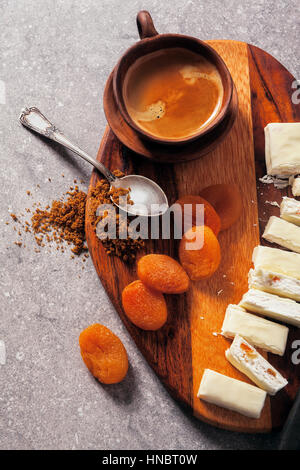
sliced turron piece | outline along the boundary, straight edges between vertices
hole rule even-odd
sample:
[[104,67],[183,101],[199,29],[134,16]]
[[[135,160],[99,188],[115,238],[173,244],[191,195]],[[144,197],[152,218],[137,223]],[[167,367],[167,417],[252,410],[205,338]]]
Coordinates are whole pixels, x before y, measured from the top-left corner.
[[254,248],[252,257],[252,261],[255,268],[262,268],[273,271],[285,274],[289,276],[294,277],[297,279],[300,279],[300,254],[276,248],[264,246],[259,245]]
[[228,338],[234,338],[236,334],[238,334],[246,339],[249,343],[262,349],[282,356],[285,351],[288,333],[288,329],[286,326],[270,321],[248,312],[239,306],[230,304],[227,308],[222,328],[222,335]]
[[248,276],[248,284],[249,288],[253,288],[257,289],[277,295],[283,297],[290,298],[296,301],[300,302],[300,280],[294,278],[281,273],[276,272],[259,268],[257,269],[250,269]]
[[229,349],[227,349],[225,353],[226,357],[231,364],[253,381],[256,385],[264,390],[271,395],[274,395],[288,384],[287,380],[251,345],[242,337],[238,335],[236,335]]
[[300,228],[292,223],[288,222],[285,220],[275,216],[271,216],[265,228],[265,230],[262,236],[269,242],[278,244],[297,253],[300,253]]
[[265,402],[266,395],[267,395],[265,391],[257,387],[233,378],[224,375],[209,369],[205,369],[201,381],[198,392],[197,397],[205,401],[224,408],[234,411],[251,418],[259,418]]
[[300,201],[295,200],[297,199],[287,197],[283,197],[280,207],[280,217],[294,224],[299,226],[300,224]]
[[268,317],[300,328],[300,304],[291,299],[285,298],[266,292],[256,289],[251,289],[246,293],[244,294],[239,304],[242,307],[251,312],[260,314],[266,317]]

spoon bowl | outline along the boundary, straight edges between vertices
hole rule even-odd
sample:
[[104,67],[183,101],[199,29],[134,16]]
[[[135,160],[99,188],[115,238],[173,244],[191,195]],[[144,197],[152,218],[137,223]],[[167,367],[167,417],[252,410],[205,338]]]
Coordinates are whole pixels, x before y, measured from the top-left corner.
[[126,211],[129,215],[138,216],[158,216],[164,214],[168,208],[168,201],[166,196],[162,189],[155,182],[150,179],[140,175],[128,175],[121,178],[116,179],[110,184],[115,188],[122,188],[130,190],[129,196],[133,204],[127,204],[127,197],[121,198],[119,200],[119,204],[113,201],[117,207]]

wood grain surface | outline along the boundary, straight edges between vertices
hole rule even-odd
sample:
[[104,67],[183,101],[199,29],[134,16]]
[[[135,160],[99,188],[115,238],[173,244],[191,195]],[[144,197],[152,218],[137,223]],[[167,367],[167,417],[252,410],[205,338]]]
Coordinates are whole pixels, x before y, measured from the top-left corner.
[[[258,184],[257,178],[265,174],[263,128],[268,122],[285,121],[300,121],[300,111],[291,101],[293,78],[283,66],[264,51],[244,43],[232,41],[209,41],[210,45],[220,53],[229,68],[236,86],[239,102],[237,119],[231,131],[220,145],[210,153],[197,160],[173,164],[161,164],[143,158],[122,145],[109,128],[105,131],[97,157],[111,169],[119,168],[126,173],[138,173],[154,179],[165,191],[171,205],[179,197],[186,194],[197,194],[209,184],[234,182],[239,186],[242,197],[243,211],[241,219],[232,227],[219,235],[222,254],[221,265],[213,277],[206,281],[194,282],[187,294],[166,296],[169,314],[167,324],[157,332],[146,332],[137,328],[128,321],[122,310],[121,293],[124,286],[137,278],[135,265],[129,266],[116,257],[108,257],[86,218],[87,243],[97,272],[118,313],[141,352],[175,399],[186,405],[198,418],[216,426],[236,431],[255,432],[267,432],[282,425],[291,406],[300,383],[299,367],[291,364],[292,342],[300,334],[298,329],[291,327],[285,356],[281,358],[272,354],[268,354],[268,359],[289,381],[289,385],[272,399],[268,397],[260,419],[251,419],[199,400],[196,396],[204,368],[208,368],[251,383],[225,359],[224,352],[231,343],[219,335],[226,307],[230,303],[238,303],[247,289],[247,275],[250,267],[253,248],[260,242],[260,236],[270,215],[279,213],[279,209],[264,201],[279,201],[286,192],[274,189],[273,185]],[[165,253],[177,258],[178,242],[168,240],[147,240],[144,253]],[[98,175],[94,171],[90,183],[91,188],[97,183]]]

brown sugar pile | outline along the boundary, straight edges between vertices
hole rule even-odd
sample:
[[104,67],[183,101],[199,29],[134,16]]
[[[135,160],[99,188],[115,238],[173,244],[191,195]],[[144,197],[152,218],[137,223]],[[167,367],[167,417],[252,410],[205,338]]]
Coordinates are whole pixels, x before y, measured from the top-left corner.
[[[104,179],[100,179],[94,188],[90,190],[88,207],[87,208],[87,217],[89,217],[93,229],[96,230],[97,223],[107,216],[97,216],[97,210],[100,204],[111,204],[111,196],[114,202],[118,203],[118,198],[127,195],[127,200],[128,204],[133,204],[130,200],[130,191],[123,188],[114,188],[111,190],[108,182]],[[137,251],[144,246],[144,241],[141,239],[131,239],[128,235],[127,239],[118,239],[118,232],[123,230],[128,227],[129,219],[126,223],[122,218],[120,218],[117,211],[116,220],[116,225],[117,239],[109,239],[101,240],[107,253],[110,254],[115,255],[121,258],[125,261],[130,262],[135,260]],[[113,173],[118,177],[122,177],[124,174],[117,170]],[[123,227],[125,223],[127,226]]]
[[65,202],[58,200],[53,200],[51,207],[48,206],[45,210],[37,208],[31,219],[31,223],[32,229],[35,234],[35,238],[38,245],[43,246],[45,237],[48,242],[55,242],[58,244],[64,240],[69,244],[73,246],[71,250],[74,254],[79,255],[83,250],[87,250],[85,243],[85,231],[84,227],[85,219],[86,192],[80,191],[77,186],[74,191],[67,192],[68,197]]

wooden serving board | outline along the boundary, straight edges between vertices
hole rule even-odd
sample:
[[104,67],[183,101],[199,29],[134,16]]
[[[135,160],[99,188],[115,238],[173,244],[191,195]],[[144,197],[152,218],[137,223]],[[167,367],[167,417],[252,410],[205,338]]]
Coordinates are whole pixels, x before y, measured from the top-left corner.
[[[202,188],[215,183],[235,183],[239,186],[243,202],[243,213],[241,219],[231,228],[219,234],[222,256],[221,265],[213,277],[206,281],[194,282],[186,295],[166,296],[169,314],[167,324],[157,332],[146,332],[137,328],[128,321],[122,310],[121,295],[123,288],[137,277],[135,266],[129,266],[116,257],[107,256],[87,219],[86,228],[88,245],[97,273],[117,311],[141,352],[174,398],[187,405],[198,418],[216,426],[236,431],[253,432],[267,432],[283,425],[300,384],[300,366],[291,364],[292,342],[300,336],[298,329],[291,327],[285,357],[268,354],[270,362],[289,380],[289,385],[272,399],[268,397],[260,419],[255,420],[201,401],[196,396],[204,368],[209,368],[235,378],[251,382],[225,359],[224,353],[230,342],[221,336],[212,334],[220,331],[226,307],[230,303],[238,303],[247,289],[247,275],[250,268],[253,248],[259,243],[266,244],[260,237],[270,216],[279,214],[279,209],[264,201],[280,201],[283,196],[288,194],[288,190],[277,190],[271,185],[259,183],[257,179],[265,174],[264,151],[264,126],[270,122],[289,122],[300,121],[300,105],[293,105],[291,99],[293,77],[279,62],[262,50],[240,41],[208,41],[224,59],[231,73],[237,89],[239,101],[238,117],[229,135],[214,151],[195,161],[164,165],[147,160],[125,148],[107,127],[97,157],[110,168],[141,174],[154,179],[165,191],[171,205],[178,197],[188,194],[198,194]],[[177,258],[178,242],[166,240],[146,241],[145,253],[165,253]],[[98,174],[93,172],[89,187],[96,185]]]

